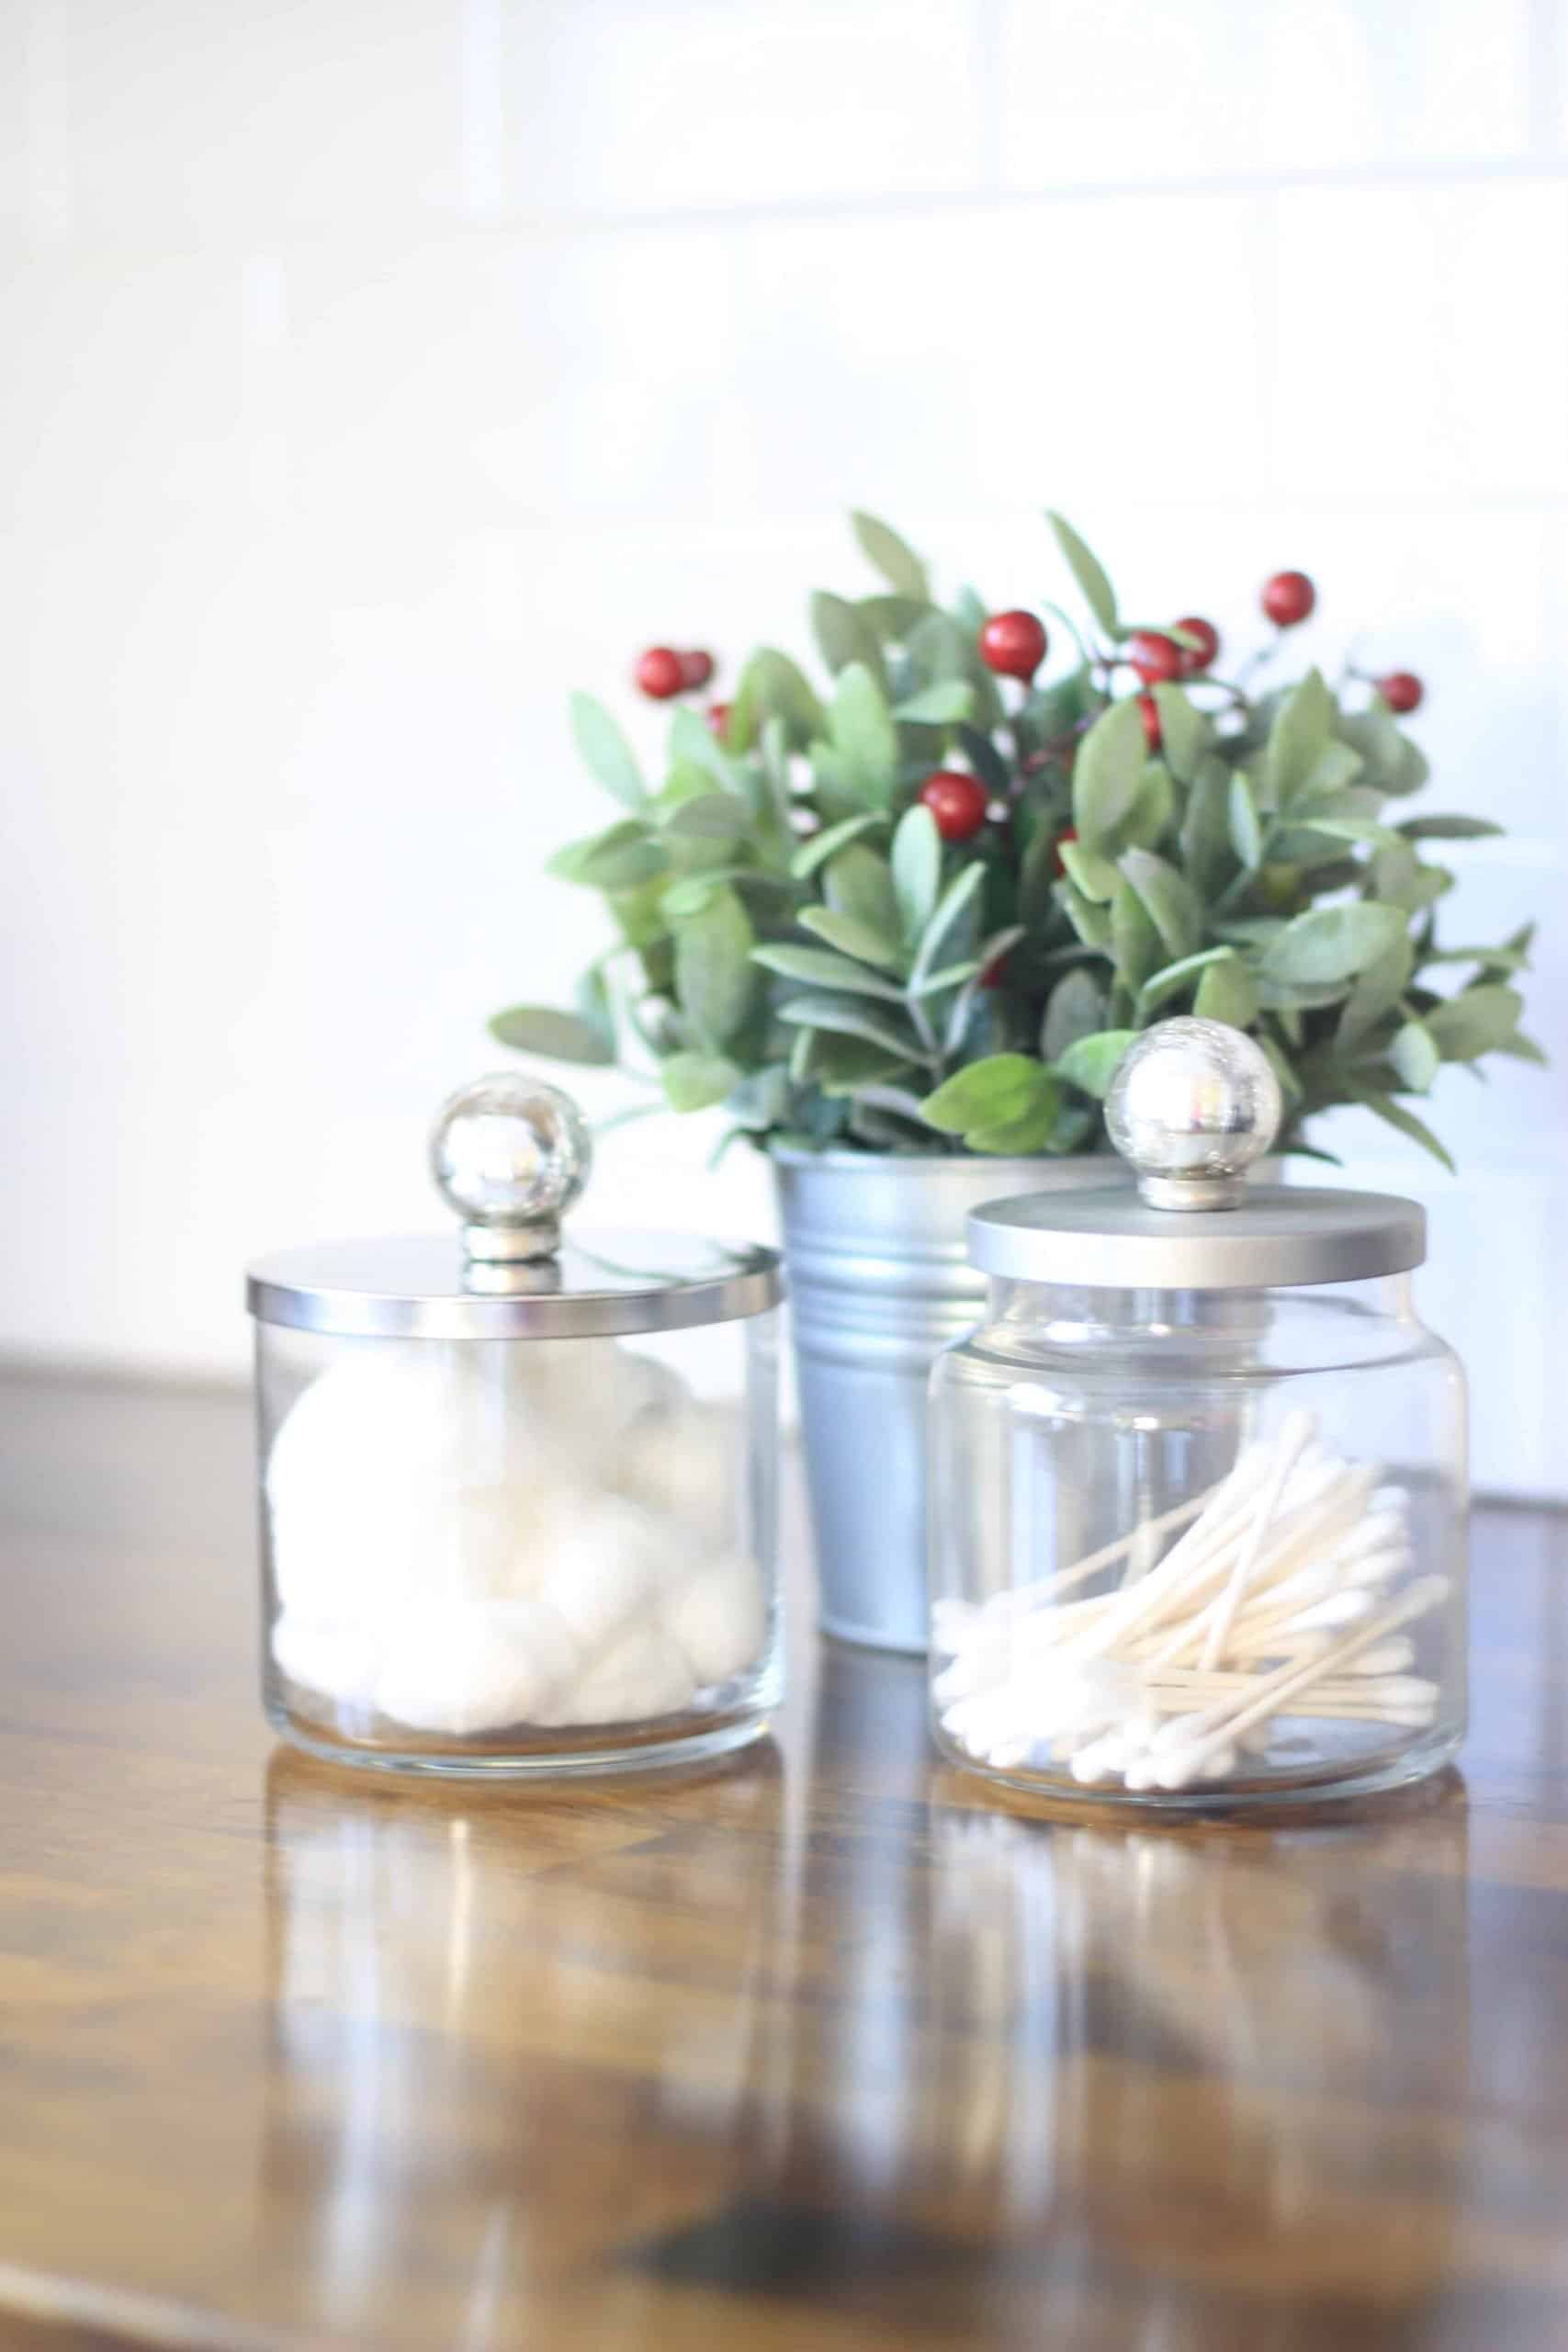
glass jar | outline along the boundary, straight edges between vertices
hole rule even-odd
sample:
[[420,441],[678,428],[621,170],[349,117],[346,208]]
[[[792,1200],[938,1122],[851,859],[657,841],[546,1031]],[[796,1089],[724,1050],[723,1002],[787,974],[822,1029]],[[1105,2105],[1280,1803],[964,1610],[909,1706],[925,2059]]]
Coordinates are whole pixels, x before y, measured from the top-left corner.
[[1415,1315],[1408,1271],[1424,1257],[1425,1216],[1416,1204],[1380,1194],[1244,1186],[1243,1171],[1271,1140],[1279,1097],[1269,1068],[1247,1039],[1215,1023],[1177,1021],[1145,1033],[1119,1071],[1107,1124],[1138,1170],[1140,1191],[1046,1194],[987,1204],[970,1218],[971,1257],[991,1278],[987,1318],[937,1363],[932,1387],[931,1700],[936,1740],[956,1763],[1039,1791],[1167,1806],[1232,1807],[1289,1794],[1356,1792],[1420,1778],[1452,1754],[1465,1730],[1467,1467],[1464,1380],[1456,1357]]
[[310,1751],[365,1766],[485,1775],[576,1773],[690,1760],[739,1746],[761,1732],[781,1689],[775,1543],[777,1260],[773,1252],[653,1232],[599,1234],[561,1244],[558,1220],[586,1176],[589,1138],[573,1105],[556,1091],[506,1077],[465,1090],[444,1109],[433,1143],[438,1184],[466,1219],[465,1233],[287,1251],[251,1267],[248,1301],[255,1317],[263,1564],[264,1699],[271,1722]]

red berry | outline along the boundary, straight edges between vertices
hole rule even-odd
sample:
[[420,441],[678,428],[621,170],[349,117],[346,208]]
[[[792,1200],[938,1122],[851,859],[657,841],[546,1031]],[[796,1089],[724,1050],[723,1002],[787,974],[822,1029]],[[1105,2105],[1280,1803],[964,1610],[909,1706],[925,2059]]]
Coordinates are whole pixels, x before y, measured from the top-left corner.
[[708,727],[714,735],[721,741],[725,740],[733,706],[726,702],[715,702],[708,708],[705,715]]
[[1418,708],[1424,698],[1425,689],[1422,680],[1414,673],[1403,670],[1388,673],[1374,682],[1379,692],[1393,711],[1400,715],[1407,715]]
[[1157,704],[1152,694],[1145,694],[1138,697],[1146,745],[1151,752],[1159,751],[1162,741],[1161,723]]
[[700,689],[707,685],[715,674],[715,662],[712,654],[703,650],[692,650],[679,655],[682,676],[682,684],[687,690]]
[[686,683],[683,658],[671,648],[659,646],[643,652],[637,664],[635,674],[637,684],[644,695],[654,699],[669,699],[683,690]]
[[1211,668],[1218,656],[1220,646],[1219,634],[1212,623],[1199,616],[1185,616],[1176,625],[1195,641],[1191,646],[1182,646],[1183,675],[1193,676]]
[[1145,685],[1159,682],[1174,682],[1183,674],[1185,664],[1185,650],[1173,639],[1160,632],[1139,630],[1128,639],[1124,657]]
[[1266,616],[1280,628],[1295,626],[1306,620],[1315,605],[1315,589],[1310,578],[1301,571],[1285,571],[1273,575],[1265,584],[1261,594],[1261,607]]
[[939,770],[929,775],[920,786],[919,799],[931,812],[942,838],[948,842],[964,842],[977,833],[986,820],[987,802],[984,788],[973,775],[961,771]]
[[1066,872],[1062,853],[1065,844],[1077,841],[1078,835],[1076,827],[1067,827],[1058,836],[1055,844],[1054,858],[1055,873],[1059,878]]
[[1010,951],[1004,951],[1002,955],[995,957],[983,967],[977,978],[977,986],[984,990],[994,990],[1001,985]]
[[994,673],[1030,683],[1043,659],[1047,649],[1047,633],[1039,619],[1028,610],[1013,609],[993,615],[984,623],[977,639],[982,659]]

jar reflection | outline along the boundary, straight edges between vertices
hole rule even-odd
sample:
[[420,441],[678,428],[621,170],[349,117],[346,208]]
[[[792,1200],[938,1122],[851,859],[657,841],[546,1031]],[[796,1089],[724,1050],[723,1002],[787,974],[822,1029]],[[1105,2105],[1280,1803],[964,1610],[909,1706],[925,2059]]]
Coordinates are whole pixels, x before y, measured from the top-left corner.
[[929,1961],[936,2076],[924,2111],[929,2161],[952,2166],[953,2206],[995,2215],[1001,2280],[1050,2288],[1055,2324],[1100,2324],[1114,2307],[1122,2341],[1143,2352],[1208,2352],[1319,2339],[1305,2321],[1362,2303],[1371,2278],[1394,2346],[1442,2290],[1450,2264],[1452,2207],[1462,2188],[1462,2155],[1423,2126],[1424,2114],[1463,2110],[1471,2073],[1466,1812],[1456,1785],[1377,1826],[1201,1838],[1047,1826],[994,1812],[937,1810]]
[[309,2324],[428,2343],[453,2341],[452,2311],[464,2312],[464,2347],[521,2343],[576,2263],[671,2229],[720,2203],[754,2134],[768,2073],[759,2055],[760,2005],[777,1945],[783,1856],[780,1758],[769,1742],[705,1777],[585,1807],[562,1802],[522,1807],[499,1791],[365,1792],[281,1751],[269,1767],[267,1900],[273,2021],[261,2222],[270,2259],[285,2264]]

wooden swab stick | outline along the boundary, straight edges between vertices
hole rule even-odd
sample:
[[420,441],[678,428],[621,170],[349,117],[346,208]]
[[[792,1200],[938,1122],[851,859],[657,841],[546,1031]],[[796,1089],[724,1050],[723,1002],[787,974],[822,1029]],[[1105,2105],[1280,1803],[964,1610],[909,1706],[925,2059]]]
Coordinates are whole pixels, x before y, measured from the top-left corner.
[[1300,1455],[1316,1433],[1316,1418],[1305,1413],[1288,1413],[1275,1442],[1275,1460],[1260,1496],[1252,1525],[1238,1550],[1232,1569],[1214,1608],[1201,1655],[1201,1664],[1211,1668],[1220,1656],[1246,1586],[1257,1566],[1266,1534],[1278,1511],[1284,1488]]

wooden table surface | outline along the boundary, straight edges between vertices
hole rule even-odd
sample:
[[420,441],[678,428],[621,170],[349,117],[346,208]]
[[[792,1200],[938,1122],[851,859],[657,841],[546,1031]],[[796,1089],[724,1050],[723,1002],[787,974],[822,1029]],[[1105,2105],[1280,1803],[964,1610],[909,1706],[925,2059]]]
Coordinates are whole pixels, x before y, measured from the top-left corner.
[[444,2352],[642,2347],[1081,2347],[1095,2352],[1227,2352],[1568,2346],[1568,1521],[1518,1511],[1483,1514],[1476,1537],[1476,1724],[1458,1774],[1349,1816],[1268,1827],[1145,1827],[1012,1807],[933,1759],[916,1665],[797,1641],[794,1696],[774,1739],[705,1779],[553,1795],[363,1779],[274,1748],[256,1708],[248,1422],[235,1396],[16,1380],[0,1383],[6,1459],[0,1724],[0,2346],[26,2347],[418,2346]]

